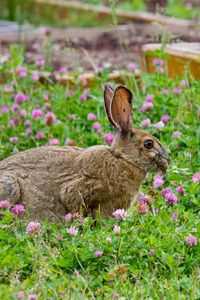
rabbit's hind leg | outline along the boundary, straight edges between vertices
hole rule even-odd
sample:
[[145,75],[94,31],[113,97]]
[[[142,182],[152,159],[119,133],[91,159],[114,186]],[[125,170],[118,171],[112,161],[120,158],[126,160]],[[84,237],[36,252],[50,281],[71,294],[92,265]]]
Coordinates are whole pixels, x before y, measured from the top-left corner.
[[15,175],[8,173],[0,175],[0,201],[3,200],[8,200],[12,202],[16,203],[20,201],[20,187],[17,179]]

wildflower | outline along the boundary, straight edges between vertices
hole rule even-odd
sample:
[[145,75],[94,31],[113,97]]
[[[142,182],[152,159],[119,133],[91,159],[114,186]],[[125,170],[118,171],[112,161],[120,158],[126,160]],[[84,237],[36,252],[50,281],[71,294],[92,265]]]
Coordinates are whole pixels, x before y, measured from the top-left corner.
[[14,127],[16,125],[14,121],[15,120],[9,120],[8,125]]
[[72,139],[68,138],[67,138],[65,142],[65,144],[67,144],[69,146],[74,146],[75,144],[75,143]]
[[12,209],[11,211],[13,215],[17,216],[18,217],[22,217],[24,215],[25,211],[25,209],[23,205],[21,204],[16,204]]
[[83,94],[80,96],[80,101],[83,102],[87,100],[87,96]]
[[9,141],[12,143],[18,143],[18,139],[19,141],[18,137],[10,137]]
[[196,183],[200,183],[200,172],[195,172],[197,173],[194,173],[192,177],[192,181]]
[[109,244],[112,242],[112,238],[109,236],[108,237],[107,235],[106,240]]
[[163,175],[157,174],[158,175],[154,176],[154,180],[153,185],[154,188],[159,188],[164,184]]
[[189,246],[196,246],[197,244],[197,238],[194,236],[190,234],[189,234],[186,240],[186,244]]
[[70,96],[74,94],[74,91],[70,89],[68,89],[67,94]]
[[39,233],[40,231],[41,226],[39,222],[33,222],[33,221],[29,223],[26,228],[26,233],[30,234],[31,235],[35,235]]
[[173,205],[179,201],[179,200],[175,195],[173,192],[169,192],[165,194],[165,197],[167,205],[171,205],[169,206]]
[[158,58],[154,58],[153,61],[153,65],[156,66],[160,65],[160,66],[164,64],[164,61],[162,59]]
[[148,97],[145,98],[145,102],[148,103],[152,103],[154,98],[154,96],[150,94],[146,96]]
[[24,109],[23,108],[20,112],[20,117],[22,118],[26,118],[27,114],[26,110]]
[[27,73],[27,68],[25,67],[17,67],[16,72],[17,72],[17,76],[20,78],[22,78],[26,77]]
[[182,88],[179,86],[178,86],[173,89],[173,93],[177,95],[180,95],[182,91]]
[[134,63],[130,62],[129,64],[128,62],[128,68],[129,68],[133,71],[139,70],[138,69],[138,67],[136,63]]
[[113,231],[115,234],[119,235],[121,231],[121,230],[120,226],[115,225]]
[[19,109],[19,105],[15,103],[12,105],[12,110],[15,111],[17,111]]
[[94,113],[90,112],[87,117],[88,120],[91,121],[96,120],[96,115]]
[[21,93],[17,93],[15,96],[15,102],[19,104],[20,104],[24,103],[26,99],[26,95],[24,93],[20,92]]
[[25,128],[26,127],[30,127],[31,126],[31,122],[28,120],[27,119],[24,123]]
[[68,230],[67,228],[67,232],[71,235],[69,236],[76,236],[78,232],[78,228],[72,226],[72,228],[71,226]]
[[138,198],[138,201],[141,203],[148,203],[148,197],[145,195],[141,193]]
[[160,73],[164,73],[164,71],[165,71],[163,67],[158,66],[155,68],[155,72]]
[[54,139],[50,139],[49,144],[52,145],[58,145],[60,143],[58,139],[52,138]]
[[32,134],[32,130],[33,129],[29,128],[27,129],[26,130],[26,135],[29,136]]
[[57,233],[57,238],[59,241],[63,239],[63,236],[60,232],[58,235]]
[[8,107],[4,106],[2,108],[2,113],[8,113],[9,111]]
[[37,108],[32,111],[32,115],[33,119],[38,119],[42,117],[42,110],[38,108]]
[[164,88],[161,90],[161,92],[162,94],[167,95],[169,93],[168,89]]
[[154,124],[154,127],[159,130],[162,130],[164,128],[165,124],[161,121],[157,122],[159,123]]
[[45,124],[49,126],[55,122],[56,121],[56,117],[54,113],[50,112],[47,112],[45,116]]
[[3,90],[8,93],[12,93],[13,91],[13,87],[7,86],[5,86]]
[[97,73],[99,74],[103,71],[103,67],[100,65],[98,65],[97,68]]
[[144,111],[148,111],[152,109],[153,109],[153,104],[150,102],[146,102],[146,103],[142,105],[141,110],[142,113],[146,112]]
[[58,71],[59,72],[63,74],[67,72],[67,70],[65,66],[61,66]]
[[171,192],[171,188],[170,187],[166,187],[168,188],[163,189],[161,193],[161,195],[165,197],[166,194],[170,192]]
[[7,200],[3,200],[1,201],[0,202],[0,209],[5,210],[9,209],[10,207],[10,205],[8,201]]
[[51,35],[52,31],[53,30],[49,27],[45,27],[44,30],[44,34],[47,36]]
[[32,75],[32,80],[33,82],[37,82],[39,79],[39,74],[37,72],[33,72]]
[[148,119],[145,119],[141,121],[141,125],[144,127],[149,127],[151,125],[151,121],[148,117]]
[[103,252],[100,250],[98,250],[94,252],[95,257],[98,258],[102,256]]
[[36,135],[36,138],[39,139],[39,140],[44,138],[44,132],[42,131],[38,131]]
[[170,116],[168,115],[164,115],[161,117],[161,121],[165,124],[167,124],[169,122],[170,118]]
[[185,192],[183,187],[179,186],[176,188],[176,190],[180,195],[184,195]]
[[177,220],[179,215],[177,214],[179,213],[175,212],[171,214],[171,220],[175,221],[176,220]]
[[123,209],[117,209],[112,215],[114,216],[116,220],[124,220],[126,218],[127,214],[127,212]]
[[149,208],[147,203],[141,202],[137,204],[136,208],[138,213],[147,213]]
[[94,132],[95,130],[97,133],[101,133],[102,130],[101,125],[99,122],[95,122],[93,125]]
[[25,298],[25,293],[23,291],[19,291],[17,294],[18,299],[22,299]]
[[104,141],[108,144],[112,144],[112,143],[114,139],[114,135],[112,133],[108,133],[104,135]]
[[172,137],[175,139],[180,139],[181,137],[181,133],[178,129],[177,131],[175,131],[172,133]]
[[36,61],[35,64],[36,67],[43,67],[45,64],[45,60],[44,59],[40,59]]
[[159,211],[158,207],[157,209],[154,209],[153,207],[150,209],[153,214],[154,215],[158,215]]
[[77,213],[69,213],[65,215],[64,218],[66,222],[67,222],[74,219],[78,218],[81,216]]
[[89,96],[89,89],[84,89],[84,90],[81,96],[80,97],[80,101],[83,102],[87,100]]
[[187,87],[189,86],[189,84],[187,80],[181,80],[180,82],[180,86]]

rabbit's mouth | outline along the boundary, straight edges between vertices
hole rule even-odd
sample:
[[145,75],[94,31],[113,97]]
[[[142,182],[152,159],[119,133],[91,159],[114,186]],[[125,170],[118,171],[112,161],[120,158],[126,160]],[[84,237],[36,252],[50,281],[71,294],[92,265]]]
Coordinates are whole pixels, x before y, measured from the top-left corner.
[[168,170],[169,166],[169,159],[167,155],[165,155],[158,153],[155,158],[156,164],[158,169],[162,171],[162,172],[166,172]]

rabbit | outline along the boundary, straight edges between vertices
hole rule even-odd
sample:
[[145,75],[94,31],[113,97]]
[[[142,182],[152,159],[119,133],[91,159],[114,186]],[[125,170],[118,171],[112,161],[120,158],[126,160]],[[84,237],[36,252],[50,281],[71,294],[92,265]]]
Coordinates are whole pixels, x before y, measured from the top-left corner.
[[148,172],[160,170],[164,172],[168,169],[168,157],[165,149],[158,140],[147,132],[133,127],[132,120],[132,93],[127,87],[120,85],[113,90],[109,84],[105,84],[104,89],[104,94],[105,110],[109,121],[116,131],[116,136],[111,146],[101,145],[93,146],[85,149],[77,147],[67,146],[44,146],[27,150],[16,154],[7,158],[0,162],[0,200],[6,199],[15,204],[22,203],[28,209],[30,218],[40,220],[47,218],[51,220],[61,220],[65,214],[78,212],[85,216],[91,214],[95,219],[99,213],[102,218],[107,218],[111,216],[116,209],[128,209],[132,201],[136,199],[141,187],[143,181]]

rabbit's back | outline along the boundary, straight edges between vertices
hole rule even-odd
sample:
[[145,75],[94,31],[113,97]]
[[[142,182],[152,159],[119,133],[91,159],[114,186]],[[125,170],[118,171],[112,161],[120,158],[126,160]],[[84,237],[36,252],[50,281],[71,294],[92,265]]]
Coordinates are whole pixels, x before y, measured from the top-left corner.
[[16,154],[7,158],[0,162],[0,171],[7,170],[13,170],[17,171],[18,170],[23,171],[21,170],[28,171],[30,167],[30,169],[45,170],[46,168],[50,169],[52,168],[55,172],[55,167],[64,167],[62,162],[69,163],[71,164],[71,159],[72,159],[81,153],[84,149],[77,147],[73,147],[65,146],[67,147],[49,146],[42,146],[44,147],[33,148]]
[[69,147],[45,146],[43,147],[35,148],[22,152],[20,152],[0,162],[0,196],[8,199],[17,203],[24,203],[30,208],[31,216],[39,218],[49,217],[49,212],[52,211],[56,215],[63,215],[66,211],[66,207],[64,207],[60,200],[60,188],[64,182],[70,181],[77,176],[77,170],[74,169],[74,165],[75,159],[84,149],[76,147]]

